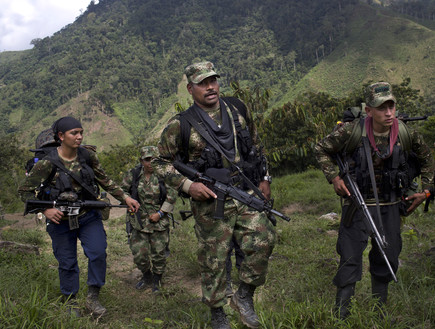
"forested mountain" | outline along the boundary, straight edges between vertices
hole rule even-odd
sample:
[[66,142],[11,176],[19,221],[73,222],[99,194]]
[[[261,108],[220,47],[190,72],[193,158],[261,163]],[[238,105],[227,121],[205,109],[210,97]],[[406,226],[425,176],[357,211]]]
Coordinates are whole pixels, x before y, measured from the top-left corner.
[[[364,82],[374,78],[384,78],[396,83],[409,76],[414,84],[426,94],[432,92],[435,62],[430,46],[434,44],[434,31],[387,10],[355,0],[314,0],[309,3],[301,0],[220,0],[101,0],[97,3],[91,2],[86,11],[72,23],[50,37],[33,40],[34,48],[24,52],[0,53],[0,134],[19,133],[24,143],[31,143],[38,132],[59,116],[73,113],[81,118],[88,133],[86,141],[104,148],[112,144],[127,144],[135,137],[149,134],[152,129],[165,123],[161,119],[177,100],[187,105],[187,97],[178,93],[184,67],[194,61],[207,59],[214,62],[222,76],[223,91],[227,90],[230,82],[239,81],[241,86],[268,88],[273,92],[269,104],[279,105],[293,99],[297,93],[309,89],[313,91],[327,90],[337,95],[347,93]],[[379,71],[378,61],[381,57],[387,65]]]

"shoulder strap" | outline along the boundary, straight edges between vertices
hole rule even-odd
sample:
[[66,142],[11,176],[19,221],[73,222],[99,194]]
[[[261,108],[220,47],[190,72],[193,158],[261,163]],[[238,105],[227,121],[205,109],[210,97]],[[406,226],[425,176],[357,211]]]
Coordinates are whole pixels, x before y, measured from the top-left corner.
[[47,158],[52,164],[67,174],[74,180],[78,183],[89,193],[98,200],[98,196],[93,190],[93,189],[83,182],[81,178],[66,168],[59,158],[59,157],[56,150],[50,153],[50,154]]
[[347,154],[351,154],[357,147],[361,139],[363,132],[364,125],[364,121],[365,120],[362,118],[357,119],[353,121],[358,121],[359,122],[355,122],[352,132],[345,146],[344,151]]
[[412,144],[411,139],[410,132],[407,126],[402,120],[398,120],[399,130],[399,138],[403,151],[410,151],[412,148]]
[[235,97],[223,97],[222,99],[227,103],[229,103],[236,107],[240,114],[244,117],[246,121],[248,121],[247,114],[247,109],[245,104],[239,99]]
[[180,133],[182,148],[182,155],[181,153],[182,161],[183,163],[187,163],[189,160],[189,143],[191,131],[191,126],[187,120],[185,119],[186,114],[190,112],[191,107],[188,108],[188,109],[183,112],[179,114],[180,128]]
[[160,194],[159,197],[159,202],[160,206],[163,205],[163,204],[167,197],[167,190],[163,179],[159,178],[159,190]]
[[138,164],[136,167],[131,170],[132,174],[132,182],[130,187],[130,191],[129,191],[132,197],[137,200],[140,201],[139,199],[138,190],[137,192],[139,182],[140,174],[143,169],[143,168],[142,164]]

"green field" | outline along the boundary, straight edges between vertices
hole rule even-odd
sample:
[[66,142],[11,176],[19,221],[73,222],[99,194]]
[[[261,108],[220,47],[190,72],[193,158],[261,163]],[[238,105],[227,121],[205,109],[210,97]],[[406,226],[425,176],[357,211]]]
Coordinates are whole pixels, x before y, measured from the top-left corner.
[[[370,293],[370,280],[367,257],[365,257],[363,280],[357,284],[356,293],[351,315],[346,322],[337,320],[333,315],[335,288],[331,282],[337,268],[338,257],[335,251],[335,245],[339,223],[337,219],[319,218],[324,214],[334,212],[339,214],[340,202],[320,171],[310,170],[304,173],[277,178],[272,185],[276,208],[292,218],[290,223],[279,220],[277,227],[278,237],[277,244],[272,255],[266,284],[257,290],[255,297],[255,306],[264,328],[435,328],[435,266],[433,209],[424,214],[422,209],[404,220],[402,233],[403,247],[398,274],[399,283],[391,283],[386,318],[380,318],[376,312]],[[82,318],[69,318],[64,307],[59,301],[59,285],[56,261],[52,253],[48,236],[44,231],[44,225],[36,225],[33,218],[28,216],[25,227],[21,226],[22,221],[6,220],[1,221],[1,239],[37,245],[41,251],[39,255],[0,251],[0,328],[210,328],[210,317],[207,307],[201,303],[199,266],[196,261],[196,240],[193,230],[193,219],[182,222],[177,211],[185,206],[178,202],[176,218],[177,223],[171,234],[171,254],[168,260],[168,268],[163,278],[164,287],[161,294],[153,295],[151,290],[137,291],[134,287],[140,274],[134,266],[124,230],[125,225],[123,217],[110,219],[105,223],[108,239],[108,269],[106,286],[102,289],[101,300],[108,310],[107,316],[97,320],[85,313]],[[86,295],[86,260],[79,245],[79,263],[81,271],[81,289],[77,300],[84,309]],[[233,328],[244,328],[237,316],[230,307],[225,306]],[[233,281],[237,283],[237,271],[233,270]]]

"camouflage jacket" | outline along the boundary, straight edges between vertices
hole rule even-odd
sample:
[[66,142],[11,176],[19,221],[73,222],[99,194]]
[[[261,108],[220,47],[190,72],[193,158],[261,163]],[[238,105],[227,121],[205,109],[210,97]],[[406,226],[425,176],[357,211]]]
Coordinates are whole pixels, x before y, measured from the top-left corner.
[[[332,156],[342,152],[351,136],[354,125],[359,123],[357,119],[355,121],[343,124],[343,125],[320,141],[315,147],[315,154],[321,169],[330,183],[334,177],[338,176],[339,172],[337,167],[332,159]],[[433,186],[434,168],[434,164],[433,157],[429,148],[419,133],[415,129],[409,128],[412,146],[412,150],[416,155],[421,166],[421,174],[422,188],[426,189]],[[375,135],[375,141],[377,146],[381,151],[386,149],[389,144],[389,136],[379,136]],[[374,166],[375,168],[381,164],[376,161],[376,157],[373,155]],[[360,144],[357,148],[361,146],[362,142],[360,140]],[[382,183],[377,180],[377,184]],[[401,145],[399,141],[397,145]]]
[[[175,160],[180,152],[182,152],[182,145],[180,123],[179,116],[175,115],[168,123],[161,136],[158,146],[160,154],[160,158],[152,161],[153,168],[158,175],[164,178],[166,184],[177,190],[182,189],[186,194],[192,182],[185,177],[179,174],[173,167],[171,162]],[[206,142],[192,126],[189,142],[189,161],[194,161],[199,159],[203,150],[206,146]],[[253,122],[252,116],[248,108],[246,115],[247,120],[238,112],[238,118],[244,130],[247,125],[254,145],[260,150],[260,142],[255,124]],[[229,107],[225,103],[225,109],[228,113],[233,127],[236,151],[235,162],[240,161],[240,155],[238,149],[237,133],[236,132],[232,113]],[[220,111],[220,107],[215,110],[206,111],[217,124],[221,124]],[[229,166],[227,160],[223,158],[224,166]]]
[[[24,202],[29,199],[37,199],[37,195],[40,185],[49,177],[53,167],[52,163],[46,159],[42,159],[37,162],[32,169],[23,184],[19,187],[18,191],[21,198]],[[121,187],[108,177],[101,165],[95,152],[89,150],[90,159],[95,176],[95,178],[99,185],[119,201],[123,202],[129,195],[124,192]],[[63,159],[59,156],[60,159],[68,170],[80,176],[81,165],[79,160],[77,158],[71,161]],[[79,195],[83,187],[80,184],[71,179],[73,190]],[[59,176],[59,170],[58,170],[49,184],[55,187],[56,180]]]
[[[130,221],[134,229],[149,233],[151,233],[155,230],[160,231],[166,230],[169,226],[169,219],[167,215],[161,218],[159,222],[154,223],[149,220],[149,216],[159,210],[161,210],[166,213],[172,213],[173,211],[177,196],[176,191],[171,188],[166,189],[167,192],[166,199],[160,207],[160,195],[159,180],[157,175],[153,174],[152,173],[148,181],[142,171],[139,176],[138,193],[139,201],[141,205],[139,211],[142,224],[142,228],[135,216],[130,216]],[[125,192],[129,191],[133,182],[133,175],[131,170],[125,176],[121,185]]]

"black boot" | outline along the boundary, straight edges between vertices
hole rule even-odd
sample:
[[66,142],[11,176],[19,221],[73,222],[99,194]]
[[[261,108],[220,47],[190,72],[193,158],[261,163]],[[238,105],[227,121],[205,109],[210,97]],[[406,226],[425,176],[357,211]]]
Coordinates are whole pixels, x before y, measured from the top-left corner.
[[372,296],[377,299],[377,303],[378,307],[382,310],[387,301],[388,295],[388,288],[389,282],[383,282],[378,280],[373,276],[371,276],[372,290]]
[[349,316],[350,312],[349,308],[350,308],[351,299],[354,295],[355,291],[355,283],[353,283],[346,286],[337,288],[336,303],[336,308],[335,308],[337,316],[341,319],[345,319]]
[[89,286],[88,289],[88,293],[86,301],[86,306],[91,313],[91,314],[95,316],[100,317],[105,314],[106,310],[106,308],[101,305],[98,298],[99,298],[100,287],[94,286]]
[[212,329],[231,329],[229,322],[225,313],[222,307],[217,307],[219,308],[211,308],[211,325]]
[[64,302],[67,309],[68,314],[72,315],[70,316],[81,317],[81,314],[80,309],[76,300],[76,296],[74,295],[64,295],[62,299],[63,303]]
[[152,281],[152,292],[155,293],[159,292],[159,289],[161,285],[162,274],[153,274]]
[[141,290],[146,288],[149,286],[151,286],[153,280],[152,278],[152,274],[150,270],[146,271],[148,272],[143,273],[143,275],[139,282],[138,281],[135,287],[137,290]]
[[259,318],[258,317],[254,310],[253,297],[256,287],[242,282],[241,283],[236,293],[232,297],[230,302],[230,306],[234,309],[239,312],[243,324],[250,328],[259,328],[260,326]]

